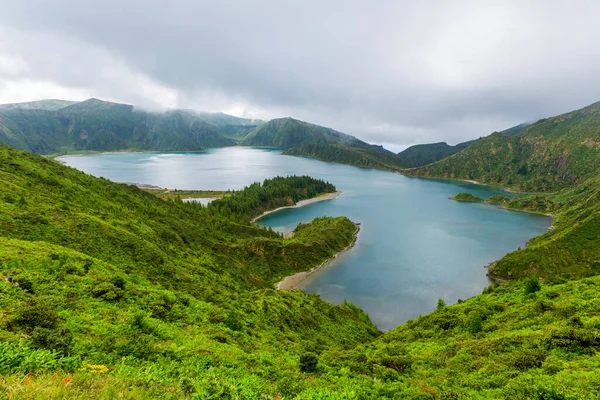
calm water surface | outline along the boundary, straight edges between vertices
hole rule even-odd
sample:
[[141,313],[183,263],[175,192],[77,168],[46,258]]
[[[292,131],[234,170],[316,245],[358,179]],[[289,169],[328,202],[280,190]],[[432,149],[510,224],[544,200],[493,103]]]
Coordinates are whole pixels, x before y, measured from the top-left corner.
[[504,193],[492,188],[464,183],[407,178],[397,174],[281,155],[279,151],[236,147],[209,150],[204,153],[124,153],[62,158],[67,164],[88,173],[120,182],[133,182],[180,189],[240,189],[253,182],[280,175],[308,175],[331,181],[343,194],[335,199],[314,204],[303,208],[286,210],[269,216],[259,222],[283,232],[291,231],[299,222],[307,222],[318,216],[345,216],[363,225],[357,245],[321,272],[304,282],[302,289],[334,302],[352,301],[365,309],[379,328],[385,330],[434,309],[439,297],[450,303],[479,294],[489,283],[483,266],[524,244],[532,237],[547,231],[550,221],[548,217],[508,211],[486,204],[459,203],[447,199],[460,191],[467,191],[481,197]]

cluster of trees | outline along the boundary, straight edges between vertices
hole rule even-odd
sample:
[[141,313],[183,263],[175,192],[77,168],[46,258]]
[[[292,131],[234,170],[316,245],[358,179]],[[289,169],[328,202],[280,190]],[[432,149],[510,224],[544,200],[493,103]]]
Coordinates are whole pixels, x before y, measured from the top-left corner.
[[410,165],[398,156],[378,146],[349,146],[341,144],[316,144],[310,143],[297,146],[285,151],[284,154],[289,155],[309,157],[325,161],[351,165],[368,168],[372,168],[395,171]]
[[207,209],[211,215],[222,217],[241,222],[247,222],[266,211],[281,207],[294,205],[299,201],[336,191],[335,186],[328,182],[306,176],[289,176],[287,177],[278,177],[267,179],[262,183],[254,183],[240,191],[234,193],[230,196],[215,200],[208,204]]

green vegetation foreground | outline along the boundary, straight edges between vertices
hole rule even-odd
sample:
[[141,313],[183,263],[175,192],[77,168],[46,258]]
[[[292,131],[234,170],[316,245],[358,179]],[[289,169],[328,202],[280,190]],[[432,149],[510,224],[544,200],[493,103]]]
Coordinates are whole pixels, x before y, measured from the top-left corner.
[[275,178],[204,207],[179,201],[166,201],[130,185],[111,183],[35,155],[0,146],[0,273],[15,279],[0,283],[0,397],[33,399],[146,398],[295,398],[314,399],[395,398],[430,399],[487,398],[590,399],[600,397],[599,314],[600,283],[597,277],[550,287],[532,279],[486,290],[484,294],[451,307],[440,303],[437,311],[381,335],[365,313],[351,303],[332,305],[315,296],[296,291],[275,291],[272,285],[283,277],[319,264],[352,242],[355,225],[346,218],[321,218],[302,226],[302,232],[290,239],[246,222],[265,208],[334,190],[327,183],[306,177]]

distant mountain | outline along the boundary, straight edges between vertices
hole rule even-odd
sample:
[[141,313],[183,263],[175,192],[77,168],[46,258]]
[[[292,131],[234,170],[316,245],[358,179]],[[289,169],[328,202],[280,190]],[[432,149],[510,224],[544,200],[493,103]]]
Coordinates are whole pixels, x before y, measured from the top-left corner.
[[77,102],[71,101],[62,100],[54,99],[48,99],[46,100],[34,101],[30,102],[18,103],[4,104],[0,105],[0,109],[34,109],[50,111],[54,111],[76,103]]
[[526,127],[515,134],[494,133],[489,136],[479,139],[463,150],[443,160],[406,172],[413,175],[477,180],[486,183],[509,186],[522,191],[543,192],[552,191],[571,186],[600,171],[600,103],[595,103],[585,108],[550,118],[544,119]]
[[198,113],[192,111],[180,110],[161,112],[149,112],[136,109],[130,105],[115,103],[94,99],[76,103],[59,100],[47,100],[36,102],[0,106],[0,142],[21,149],[42,154],[85,150],[102,151],[122,150],[193,151],[208,147],[229,146],[237,144],[231,137],[255,128],[254,121],[222,114]]
[[[426,144],[421,144],[412,146],[399,153],[398,152],[399,157],[408,162],[412,167],[419,167],[433,163],[453,155],[466,148],[477,140],[480,139],[476,139],[460,143],[454,146],[450,146],[445,142]],[[500,132],[501,134],[508,135],[515,135],[530,125],[530,123],[523,123]]]
[[187,110],[174,110],[162,112],[151,112],[138,109],[131,105],[115,103],[92,98],[81,102],[74,102],[59,100],[46,100],[28,103],[0,105],[0,142],[16,148],[40,154],[47,154],[86,151],[146,150],[159,151],[197,151],[207,147],[216,147],[240,145],[272,147],[285,150],[284,154],[310,157],[326,161],[383,169],[396,170],[410,165],[395,154],[379,146],[371,145],[349,135],[324,127],[289,118],[276,119],[268,122],[260,120],[240,118],[222,113],[210,113]]
[[398,156],[412,165],[416,167],[429,164],[441,160],[454,154],[465,148],[476,140],[472,140],[466,142],[460,143],[454,146],[450,146],[445,142],[426,144],[421,144],[412,146],[399,153]]
[[258,127],[241,141],[241,144],[251,146],[260,146],[284,149],[284,154],[298,156],[304,156],[332,162],[383,169],[397,169],[407,167],[409,163],[405,162],[396,155],[380,146],[371,145],[349,135],[331,129],[290,118],[283,118],[270,121]]

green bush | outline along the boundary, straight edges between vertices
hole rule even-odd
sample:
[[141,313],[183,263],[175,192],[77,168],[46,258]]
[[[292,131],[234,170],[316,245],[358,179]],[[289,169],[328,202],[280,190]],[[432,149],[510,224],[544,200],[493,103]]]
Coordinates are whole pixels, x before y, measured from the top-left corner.
[[121,300],[124,296],[124,292],[113,284],[108,282],[104,282],[95,286],[92,290],[92,296],[96,298],[100,298],[107,301],[116,301]]
[[15,316],[12,321],[12,325],[32,330],[37,327],[41,328],[54,329],[58,324],[60,319],[52,302],[42,298],[34,298],[29,301],[18,308]]
[[525,281],[525,293],[527,294],[531,294],[536,292],[540,290],[541,289],[541,285],[537,276],[529,276]]
[[308,352],[301,355],[299,361],[299,367],[300,371],[305,372],[315,372],[318,364],[318,357],[314,353]]
[[29,279],[22,277],[16,279],[16,281],[20,288],[25,291],[31,294],[33,294],[34,293],[33,284]]
[[64,354],[68,354],[70,352],[73,336],[69,330],[50,329],[46,328],[36,327],[33,331],[31,336],[32,338],[32,343],[35,347],[58,351]]

